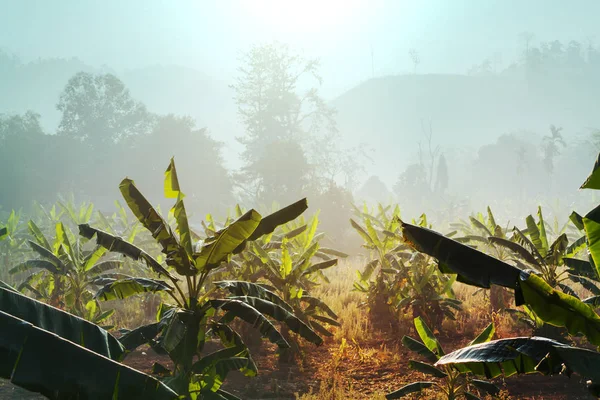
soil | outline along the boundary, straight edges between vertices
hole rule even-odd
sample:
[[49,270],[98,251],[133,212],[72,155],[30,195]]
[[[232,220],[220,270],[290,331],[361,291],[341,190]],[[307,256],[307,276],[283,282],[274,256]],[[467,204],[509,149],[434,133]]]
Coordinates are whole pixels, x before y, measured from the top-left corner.
[[[250,379],[238,373],[231,373],[228,377],[224,389],[246,400],[269,399],[296,399],[296,395],[312,392],[319,392],[321,385],[325,385],[326,393],[335,387],[346,392],[355,394],[353,398],[364,399],[374,394],[390,393],[408,383],[423,379],[422,375],[408,367],[408,361],[415,356],[401,346],[399,338],[392,340],[374,339],[368,342],[354,343],[347,343],[345,350],[340,351],[340,344],[328,339],[321,347],[304,345],[303,356],[296,364],[279,364],[273,345],[265,343],[259,348],[253,351],[253,356],[259,368],[259,376]],[[512,399],[527,400],[586,400],[595,398],[588,394],[583,381],[577,377],[530,375],[495,380],[494,383],[509,393]],[[155,361],[167,366],[171,366],[168,358],[157,354],[149,347],[142,347],[125,358],[125,364],[149,374]],[[15,387],[6,381],[0,380],[0,399],[39,400],[44,398]],[[456,348],[463,344],[459,339],[446,338],[442,343],[445,348]],[[389,337],[389,333],[379,336]]]

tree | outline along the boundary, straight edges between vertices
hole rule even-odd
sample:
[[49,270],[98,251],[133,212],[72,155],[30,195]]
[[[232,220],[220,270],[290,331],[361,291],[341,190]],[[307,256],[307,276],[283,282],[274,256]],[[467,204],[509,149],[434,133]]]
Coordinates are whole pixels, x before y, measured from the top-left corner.
[[412,48],[409,51],[409,55],[413,64],[413,73],[416,74],[416,70],[421,61],[419,53],[416,49]]
[[40,116],[31,111],[21,115],[0,115],[0,158],[6,167],[0,170],[0,180],[6,189],[0,191],[0,204],[7,208],[19,208],[28,206],[33,198],[41,202],[49,196],[54,196],[56,187],[60,178],[57,173],[60,169],[61,159],[53,159],[52,144],[52,137],[44,134],[39,121]]
[[58,136],[64,136],[84,142],[97,149],[113,144],[133,135],[148,133],[152,125],[152,118],[142,103],[133,99],[122,81],[112,74],[104,74],[94,75],[84,72],[79,72],[70,79],[60,96],[57,108],[63,114],[57,132]]
[[[235,92],[235,100],[238,107],[238,113],[245,128],[245,136],[237,139],[245,148],[241,156],[245,164],[238,178],[244,188],[253,199],[258,201],[273,200],[283,201],[297,196],[319,177],[326,176],[327,172],[318,168],[318,160],[329,150],[323,143],[330,143],[337,133],[334,117],[335,112],[320,96],[317,87],[322,81],[318,73],[318,60],[307,60],[298,55],[292,54],[287,46],[277,43],[254,47],[242,57],[243,66],[239,70],[240,75],[232,88]],[[309,88],[301,91],[300,86]]]
[[439,157],[438,162],[437,174],[436,175],[435,192],[440,195],[446,191],[448,187],[448,172],[447,163],[444,155],[442,153]]
[[[210,211],[224,212],[226,208],[234,203],[232,193],[232,184],[230,176],[224,165],[224,161],[221,154],[223,144],[213,139],[206,128],[198,128],[194,119],[188,116],[178,116],[171,114],[156,117],[154,126],[150,134],[142,138],[133,137],[123,151],[129,153],[129,164],[128,169],[135,171],[143,178],[138,181],[149,188],[157,188],[152,182],[163,173],[157,165],[151,165],[152,174],[147,172],[149,168],[144,166],[148,160],[152,160],[174,156],[178,161],[181,179],[187,187],[193,188],[186,199],[191,207],[196,212],[204,214]],[[161,192],[159,188],[149,192],[158,199]],[[130,149],[134,147],[140,150],[131,155]]]
[[544,154],[543,162],[549,175],[552,175],[554,171],[554,160],[556,156],[560,155],[560,151],[558,145],[561,144],[564,148],[566,144],[561,134],[562,128],[558,128],[551,124],[550,128],[551,134],[543,137],[543,145],[542,147]]

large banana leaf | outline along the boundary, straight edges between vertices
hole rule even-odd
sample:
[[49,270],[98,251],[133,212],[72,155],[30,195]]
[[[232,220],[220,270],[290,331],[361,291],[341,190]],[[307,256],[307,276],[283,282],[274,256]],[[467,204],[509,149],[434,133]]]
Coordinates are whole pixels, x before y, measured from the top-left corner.
[[152,235],[163,248],[162,252],[167,256],[166,264],[176,269],[179,274],[188,276],[195,275],[197,272],[191,264],[190,259],[183,246],[181,246],[178,240],[165,220],[161,217],[159,213],[141,193],[137,188],[132,180],[126,178],[121,183],[119,188],[129,207],[136,217]]
[[137,246],[131,243],[125,241],[121,238],[104,231],[91,227],[87,224],[80,224],[79,229],[80,235],[91,240],[95,235],[97,244],[102,246],[111,251],[120,253],[133,259],[141,261],[142,260],[152,269],[157,273],[168,277],[172,280],[178,280],[164,268],[151,256],[146,252]]
[[133,295],[148,292],[154,293],[160,291],[171,291],[174,289],[163,281],[147,278],[137,278],[116,279],[112,279],[112,281],[106,284],[96,293],[94,297],[105,301],[119,299],[123,299]]
[[[124,349],[117,339],[95,324],[23,295],[3,285],[0,288],[0,310],[14,317],[28,322],[39,328],[52,333],[101,355],[118,361],[124,353]],[[0,337],[4,331],[0,330]]]
[[272,233],[278,226],[294,220],[304,212],[308,208],[307,199],[304,198],[273,213],[263,218],[256,229],[248,239],[249,241],[253,241],[264,235]]
[[216,308],[220,308],[233,313],[237,316],[247,321],[243,314],[253,309],[262,315],[266,315],[274,319],[287,325],[291,330],[310,342],[318,345],[322,344],[323,339],[315,333],[312,329],[293,314],[282,307],[269,301],[257,297],[243,296],[236,296],[229,299],[221,300],[212,300],[211,303]]
[[575,297],[552,288],[541,278],[531,273],[523,272],[520,281],[520,290],[524,301],[535,313],[540,318],[545,322],[549,324],[561,327],[566,327],[570,334],[575,335],[580,333],[585,335],[591,343],[600,346],[600,318],[589,305],[584,303]]
[[221,262],[227,259],[239,246],[244,244],[251,236],[261,221],[261,215],[254,210],[250,210],[235,221],[223,229],[217,232],[216,235],[206,240],[199,253],[194,254],[195,264],[198,271],[205,271],[219,266]]
[[588,213],[583,219],[583,223],[586,234],[588,241],[588,247],[593,260],[595,265],[597,276],[600,277],[600,205]]
[[12,383],[31,391],[40,393],[50,399],[131,399],[153,399],[160,400],[177,398],[177,394],[154,378],[103,356],[12,315],[0,311],[0,325],[2,329],[0,336],[0,377],[10,379]]
[[439,261],[442,267],[450,270],[442,271],[458,275],[456,280],[484,288],[489,288],[491,284],[494,284],[513,289],[517,286],[521,270],[513,266],[477,250],[446,237],[432,230],[409,224],[400,221],[404,238],[409,244],[417,250],[435,258]]
[[539,337],[517,337],[497,340],[470,346],[457,350],[442,357],[435,365],[465,364],[475,374],[491,378],[501,375],[508,376],[518,373],[532,373],[537,372],[547,374],[559,373],[563,365],[567,368],[567,372],[572,371],[596,381],[600,380],[600,353],[585,349],[569,346],[550,339]]
[[580,189],[593,189],[600,190],[600,154],[599,154],[592,171],[584,183],[581,185]]
[[228,281],[219,281],[214,283],[217,287],[229,290],[234,296],[247,296],[256,297],[267,300],[281,307],[290,312],[293,312],[292,307],[277,295],[273,292],[259,285],[250,282],[242,281],[234,281],[230,280]]
[[164,194],[166,198],[176,198],[177,200],[172,209],[177,225],[177,231],[179,235],[179,241],[189,256],[193,253],[192,236],[185,207],[183,201],[184,194],[181,191],[173,157],[170,162],[169,166],[165,172],[164,189]]

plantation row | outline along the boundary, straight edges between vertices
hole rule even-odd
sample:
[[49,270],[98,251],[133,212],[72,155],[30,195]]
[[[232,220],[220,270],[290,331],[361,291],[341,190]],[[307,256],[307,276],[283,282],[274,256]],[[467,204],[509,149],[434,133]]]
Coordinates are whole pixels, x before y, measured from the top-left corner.
[[[328,272],[347,254],[321,245],[318,215],[302,217],[308,206],[306,198],[265,215],[238,207],[222,222],[209,215],[196,231],[190,224],[173,159],[165,172],[164,196],[175,201],[165,219],[128,178],[118,185],[130,213],[117,202],[117,212],[110,216],[94,210],[93,204],[60,202],[49,208],[39,207],[39,214],[27,221],[13,211],[0,229],[0,325],[0,377],[52,399],[88,398],[155,399],[238,399],[222,387],[229,373],[236,370],[250,378],[259,372],[251,352],[266,339],[275,345],[280,363],[297,363],[307,342],[319,346],[341,325],[337,313],[318,294],[317,287],[329,285]],[[547,223],[540,207],[536,216],[528,216],[520,229],[500,225],[491,210],[452,224],[446,235],[433,231],[425,215],[409,224],[401,220],[399,207],[380,206],[374,210],[355,208],[356,217],[350,221],[370,256],[354,282],[354,289],[366,298],[364,306],[375,326],[395,325],[399,315],[411,314],[419,340],[405,335],[401,343],[416,354],[409,367],[435,379],[411,383],[386,395],[389,400],[425,390],[436,390],[445,398],[476,398],[500,393],[500,388],[488,379],[520,373],[576,373],[588,379],[591,393],[600,394],[600,354],[590,348],[600,345],[600,318],[595,311],[600,303],[600,211],[596,208],[583,217],[574,212],[566,225]],[[492,322],[464,348],[446,354],[433,332],[442,330],[443,322],[464,311],[455,293],[458,283],[488,290],[491,312],[510,311],[516,320],[530,324],[535,336],[493,340],[496,326]],[[145,344],[171,361],[166,365],[155,362],[150,375],[124,365],[125,358]],[[144,325],[134,327],[120,316],[119,303],[133,296],[148,303]],[[600,190],[600,157],[583,188]]]

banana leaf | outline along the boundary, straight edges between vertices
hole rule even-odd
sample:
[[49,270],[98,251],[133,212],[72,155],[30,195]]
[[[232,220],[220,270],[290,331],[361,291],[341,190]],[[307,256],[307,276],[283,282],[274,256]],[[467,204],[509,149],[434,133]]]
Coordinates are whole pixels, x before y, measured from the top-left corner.
[[414,382],[403,387],[391,393],[385,395],[386,399],[390,400],[394,399],[398,399],[410,394],[423,391],[423,390],[431,387],[435,384],[432,382]]
[[588,248],[594,262],[597,276],[600,277],[600,205],[588,213],[583,219],[583,223],[588,241]]
[[171,291],[174,289],[163,281],[147,278],[139,278],[130,278],[115,280],[106,284],[95,294],[94,298],[105,301],[119,299],[123,299],[133,295],[148,292],[155,293],[159,291]]
[[581,186],[580,189],[591,189],[600,190],[600,154],[599,154],[592,171],[586,180]]
[[10,380],[13,384],[43,395],[52,400],[80,398],[91,399],[153,399],[160,400],[177,398],[177,394],[153,377],[102,356],[61,337],[7,313],[0,311],[0,325],[2,329],[0,336],[0,377]]
[[564,364],[567,373],[574,372],[596,381],[600,380],[600,371],[597,367],[600,363],[600,353],[590,350],[569,346],[547,338],[539,337],[520,337],[496,340],[489,342],[465,347],[448,354],[440,359],[435,366],[463,364],[475,374],[492,378],[501,375],[508,376],[519,373],[532,373],[555,374],[561,372]]
[[254,210],[250,210],[235,221],[226,227],[217,232],[215,236],[207,239],[198,253],[194,254],[195,266],[198,271],[209,270],[219,266],[221,262],[225,260],[249,239],[261,221],[261,215]]
[[88,239],[92,239],[95,235],[97,244],[101,245],[110,251],[117,252],[136,260],[141,261],[143,260],[152,270],[160,275],[164,275],[174,281],[179,280],[171,274],[155,259],[139,247],[131,243],[125,241],[121,238],[104,231],[90,227],[88,224],[80,224],[79,229],[80,235]]
[[124,349],[117,339],[98,326],[88,321],[28,297],[0,284],[0,311],[32,324],[38,328],[52,333],[110,359],[119,360],[124,353]]
[[413,248],[437,259],[441,265],[442,272],[453,274],[457,274],[457,280],[461,282],[484,288],[490,288],[491,283],[513,289],[517,286],[521,270],[513,266],[442,235],[432,230],[409,224],[400,221],[404,238]]
[[292,307],[277,295],[273,292],[259,285],[250,282],[242,281],[234,281],[231,280],[227,281],[222,281],[214,282],[215,285],[220,288],[229,290],[234,296],[245,296],[256,297],[267,300],[281,307],[290,312],[293,312]]
[[[266,315],[274,319],[287,325],[290,330],[296,333],[308,341],[317,345],[321,345],[323,341],[312,329],[294,315],[280,306],[269,301],[257,297],[243,296],[237,296],[226,300],[212,300],[211,303],[216,308],[221,308],[227,311],[234,312],[238,311],[244,312],[245,307],[239,307],[240,303],[257,310],[262,315]],[[236,315],[243,319],[245,319],[237,314]]]
[[260,222],[258,226],[248,239],[249,241],[253,241],[264,235],[272,233],[277,227],[286,223],[292,221],[302,214],[308,207],[307,199],[304,198],[273,213],[263,218]]

